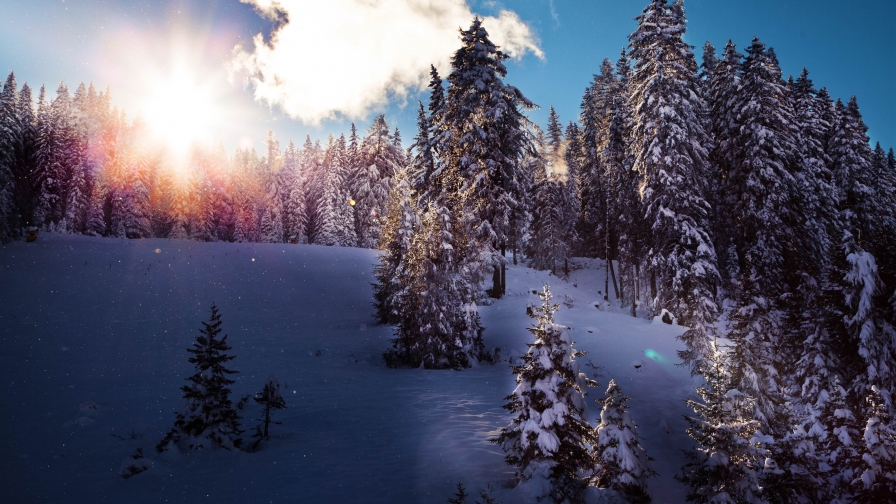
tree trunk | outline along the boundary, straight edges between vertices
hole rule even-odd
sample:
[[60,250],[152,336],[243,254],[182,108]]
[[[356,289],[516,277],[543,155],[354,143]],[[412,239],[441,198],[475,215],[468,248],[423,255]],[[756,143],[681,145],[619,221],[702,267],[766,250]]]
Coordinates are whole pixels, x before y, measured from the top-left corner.
[[[506,295],[506,264],[502,261],[501,268],[501,296]],[[501,251],[502,259],[506,257],[506,242],[502,242],[501,247]]]
[[633,317],[637,317],[636,307],[640,294],[640,287],[639,266],[637,262],[634,266],[634,291],[632,294],[632,299],[631,314]]
[[265,404],[265,411],[264,434],[265,439],[269,436],[268,431],[269,433],[270,413],[270,406],[269,404]]
[[620,299],[620,289],[617,282],[615,271],[612,261],[610,261],[609,265],[611,277],[612,277],[613,284],[615,295],[617,300]]
[[610,260],[607,254],[605,262],[605,282],[604,295],[603,299],[608,301],[609,297],[609,281],[610,273],[609,275],[610,267]]

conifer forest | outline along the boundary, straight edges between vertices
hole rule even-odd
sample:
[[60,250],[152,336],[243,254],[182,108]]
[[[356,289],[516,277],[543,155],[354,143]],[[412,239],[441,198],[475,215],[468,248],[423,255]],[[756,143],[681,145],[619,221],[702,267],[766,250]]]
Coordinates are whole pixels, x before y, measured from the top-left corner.
[[[56,362],[84,380],[107,364],[76,364],[76,339],[114,337],[115,359],[140,368],[138,352],[150,356],[145,380],[120,378],[128,389],[103,401],[103,388],[46,383],[80,403],[78,419],[65,426],[98,454],[76,467],[112,464],[103,495],[22,485],[8,502],[195,499],[164,490],[198,485],[211,472],[225,489],[230,466],[313,464],[306,438],[313,430],[322,455],[350,445],[359,469],[341,470],[336,456],[258,484],[263,490],[219,496],[222,502],[478,502],[896,503],[896,161],[893,146],[871,145],[857,96],[834,96],[806,70],[785,76],[774,49],[761,40],[696,48],[685,41],[687,21],[683,0],[646,0],[621,53],[607,56],[583,89],[578,117],[561,117],[549,103],[535,103],[518,87],[487,21],[477,16],[459,31],[447,73],[430,66],[427,90],[406,106],[417,110],[416,131],[401,131],[381,112],[338,135],[289,139],[269,129],[262,148],[228,149],[222,141],[193,144],[178,168],[148,134],[146,124],[115,105],[115,90],[98,83],[36,87],[11,71],[0,89],[0,299],[6,390],[0,396],[4,414],[31,408],[28,380],[52,345],[70,352]],[[10,417],[0,444],[5,477],[38,474],[29,442],[10,433],[24,422]],[[420,408],[438,417],[459,403],[466,408],[447,429],[413,427],[415,415],[399,413],[408,387],[425,387]],[[400,452],[416,476],[379,486],[361,473]],[[443,380],[453,393],[481,391],[479,402],[432,403]],[[382,411],[409,437],[363,427]],[[651,385],[639,381],[660,364],[647,347],[666,350],[667,366]],[[106,325],[93,317],[107,291],[116,293],[102,310],[126,310]],[[122,351],[119,338],[143,324],[153,333]],[[654,339],[631,365],[624,345],[640,345],[641,332]],[[456,465],[442,471],[442,448],[424,448],[432,438],[454,454]],[[59,474],[82,474],[54,455]],[[127,413],[129,401],[150,404],[144,413]],[[468,432],[474,451],[447,433]],[[548,109],[546,125],[529,118],[536,109]],[[140,290],[155,297],[131,311]],[[355,479],[356,495],[333,489]],[[41,347],[39,333],[61,340]]]

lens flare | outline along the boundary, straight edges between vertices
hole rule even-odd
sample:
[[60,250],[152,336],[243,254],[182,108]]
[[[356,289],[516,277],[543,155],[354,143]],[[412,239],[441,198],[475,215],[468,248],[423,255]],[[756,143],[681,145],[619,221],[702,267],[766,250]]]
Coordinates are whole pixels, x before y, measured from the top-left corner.
[[193,144],[199,142],[208,142],[211,138],[210,133],[220,119],[218,109],[214,102],[214,91],[208,83],[204,83],[192,72],[184,68],[179,68],[168,74],[160,75],[151,87],[151,91],[141,111],[142,117],[153,136],[160,140],[178,155],[185,155]]
[[647,348],[644,352],[645,356],[661,363],[665,361],[665,358],[661,355],[652,349]]

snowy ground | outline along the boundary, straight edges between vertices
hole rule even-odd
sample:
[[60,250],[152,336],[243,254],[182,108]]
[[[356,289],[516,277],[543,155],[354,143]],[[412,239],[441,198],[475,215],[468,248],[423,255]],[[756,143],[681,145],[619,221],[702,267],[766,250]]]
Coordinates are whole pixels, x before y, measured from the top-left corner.
[[[380,354],[390,346],[391,328],[375,325],[370,304],[374,251],[320,246],[206,243],[166,240],[122,240],[43,234],[36,243],[15,242],[0,248],[0,475],[4,502],[445,502],[459,480],[474,494],[489,485],[502,502],[515,502],[511,472],[498,448],[486,441],[510,420],[502,406],[515,381],[506,363],[460,371],[395,370],[386,368]],[[616,307],[597,307],[604,275],[600,261],[579,259],[569,282],[518,265],[508,268],[508,296],[481,310],[487,347],[501,347],[503,356],[522,355],[531,338],[524,307],[539,300],[532,292],[548,282],[558,303],[570,298],[571,307],[561,306],[557,322],[571,326],[576,343],[600,369],[600,387],[588,394],[591,399],[600,397],[612,377],[631,398],[631,412],[658,474],[649,484],[655,502],[683,502],[685,489],[671,478],[683,463],[681,449],[690,445],[682,415],[690,413],[683,400],[694,395],[688,371],[675,366],[680,328],[628,316]],[[237,371],[234,396],[258,392],[273,372],[284,387],[288,409],[277,413],[271,441],[258,453],[207,452],[159,457],[153,449],[181,405],[180,388],[192,370],[187,351],[214,301],[220,309]],[[154,467],[127,480],[119,476],[120,463],[141,446]],[[253,403],[244,419],[251,426],[258,410]],[[592,423],[600,408],[589,399]]]

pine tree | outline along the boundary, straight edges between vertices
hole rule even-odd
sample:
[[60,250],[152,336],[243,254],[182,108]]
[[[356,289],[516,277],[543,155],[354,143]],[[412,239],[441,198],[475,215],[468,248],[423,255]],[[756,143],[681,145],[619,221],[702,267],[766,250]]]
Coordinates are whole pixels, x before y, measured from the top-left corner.
[[810,231],[804,223],[808,220],[796,176],[799,168],[790,153],[800,150],[795,143],[797,131],[793,124],[793,109],[773,51],[754,38],[743,64],[743,77],[733,110],[737,110],[736,124],[740,132],[732,141],[730,168],[722,188],[728,196],[730,235],[734,243],[741,276],[732,313],[730,338],[736,346],[733,356],[734,379],[740,391],[756,399],[756,417],[767,431],[780,436],[789,429],[787,425],[770,425],[776,405],[784,401],[783,388],[789,386],[790,374],[781,372],[787,363],[798,360],[802,336],[791,328],[786,317],[788,303],[808,273],[793,251],[810,250]]
[[706,177],[709,172],[707,147],[712,143],[703,128],[701,118],[705,110],[697,79],[697,66],[690,47],[683,40],[685,21],[683,7],[680,0],[668,7],[666,0],[654,0],[637,19],[640,27],[630,36],[632,58],[635,62],[629,102],[634,114],[633,140],[634,168],[642,175],[642,201],[651,229],[650,251],[646,259],[650,275],[657,283],[655,312],[666,308],[690,329],[681,337],[687,348],[679,356],[698,373],[708,348],[717,308],[713,292],[718,277],[716,256],[709,225],[710,209],[706,199]]
[[377,281],[373,286],[377,319],[382,323],[396,324],[400,321],[399,315],[394,309],[394,297],[401,288],[399,280],[404,277],[402,273],[411,266],[407,263],[407,257],[414,234],[420,226],[420,213],[415,201],[415,196],[411,187],[410,177],[406,170],[401,170],[395,177],[395,185],[386,216],[381,247],[386,252],[379,256],[379,262],[374,268],[374,275]]
[[629,413],[626,402],[630,399],[623,394],[615,380],[611,380],[606,393],[607,398],[597,401],[604,405],[600,415],[601,422],[595,429],[596,443],[593,448],[598,468],[595,480],[596,486],[610,488],[624,494],[629,502],[651,502],[647,493],[646,479],[657,474],[651,469],[649,461],[652,460],[640,444],[635,425]]
[[687,400],[688,404],[698,416],[686,418],[689,424],[688,435],[696,441],[699,446],[685,452],[688,462],[674,478],[691,488],[686,501],[698,503],[764,503],[759,476],[767,452],[753,439],[761,424],[753,418],[753,399],[733,387],[732,379],[727,370],[726,358],[713,343],[704,368],[705,385],[696,389],[702,401]]
[[163,452],[170,443],[183,444],[193,450],[214,447],[229,449],[240,447],[242,440],[238,437],[242,432],[239,427],[240,418],[230,399],[231,391],[229,387],[235,382],[226,376],[238,372],[227,368],[225,364],[235,358],[227,353],[231,348],[227,343],[227,334],[219,339],[221,331],[221,317],[217,307],[213,302],[209,322],[202,322],[203,326],[192,347],[186,350],[193,355],[187,360],[195,366],[195,374],[186,379],[190,383],[182,388],[187,405],[184,411],[177,413],[174,426],[156,448],[159,453]]
[[470,496],[466,492],[464,487],[462,483],[457,483],[457,490],[453,498],[449,498],[447,502],[450,504],[468,504],[467,499]]
[[259,439],[252,445],[256,448],[262,440],[269,438],[269,425],[273,423],[279,426],[282,422],[272,421],[271,418],[272,410],[282,409],[286,408],[285,401],[280,392],[280,385],[273,373],[267,380],[263,388],[262,392],[256,394],[253,398],[256,402],[262,405],[264,418],[258,420],[263,423],[256,428],[255,436]]
[[[457,195],[461,208],[470,215],[465,216],[467,237],[460,240],[469,250],[459,251],[474,275],[493,269],[493,285],[490,291],[494,297],[500,297],[505,291],[504,252],[510,237],[510,220],[520,194],[518,163],[528,145],[521,109],[535,106],[517,89],[503,82],[507,70],[503,63],[507,56],[492,43],[480,19],[476,18],[468,30],[461,30],[461,47],[452,55],[450,81],[439,129],[446,133],[439,136],[439,154],[444,164],[437,184],[442,190],[440,205],[447,203],[444,193],[448,192]],[[470,284],[478,285],[477,279],[471,279]]]
[[575,350],[567,328],[554,322],[554,314],[560,305],[551,303],[551,291],[546,285],[540,294],[543,306],[534,309],[531,316],[535,321],[529,330],[535,338],[521,364],[512,368],[517,377],[517,387],[506,399],[505,408],[515,415],[509,426],[503,428],[499,436],[492,441],[505,449],[507,463],[515,468],[519,482],[538,485],[545,481],[550,481],[549,495],[557,502],[581,500],[580,493],[585,487],[584,472],[592,469],[593,461],[587,446],[594,443],[594,432],[584,416],[586,387],[598,385],[580,372],[576,359],[584,354]]
[[107,230],[103,209],[106,198],[105,189],[102,185],[96,184],[91,194],[86,225],[86,234],[96,236],[102,236],[106,234]]
[[13,151],[19,131],[19,125],[16,117],[18,96],[14,74],[11,72],[0,94],[0,243],[7,243],[13,238],[14,220],[14,199],[16,187],[13,169],[14,159]]
[[851,483],[854,495],[855,502],[871,502],[892,503],[896,502],[896,427],[889,412],[890,410],[877,387],[872,385],[865,400],[866,406],[865,411],[867,418],[859,449],[860,456],[852,461],[855,465],[853,469],[855,478]]
[[548,127],[550,135],[548,146],[539,138],[535,140],[540,147],[534,166],[536,171],[531,204],[532,222],[530,229],[531,236],[528,255],[532,268],[549,270],[555,274],[561,269],[568,274],[568,262],[575,239],[574,217],[576,213],[572,189],[573,183],[568,180],[566,166],[562,156],[562,134],[555,112]]
[[322,197],[322,211],[320,217],[320,229],[317,242],[326,245],[353,246],[357,243],[354,224],[353,206],[349,204],[348,187],[348,165],[346,138],[342,136],[332,144],[331,164],[328,168],[327,180]]
[[405,158],[400,148],[396,147],[390,138],[389,129],[384,116],[380,115],[375,120],[360,147],[359,158],[361,163],[355,175],[354,188],[356,233],[360,247],[375,248],[379,245],[382,231],[382,220],[387,207],[392,185],[392,177],[405,164]]
[[422,216],[419,227],[413,234],[402,265],[397,271],[396,289],[391,301],[392,309],[398,316],[398,323],[392,349],[384,354],[387,364],[393,367],[401,365],[431,369],[458,369],[470,367],[474,360],[484,356],[481,325],[476,305],[470,301],[473,286],[468,284],[457,269],[458,261],[453,256],[458,248],[451,227],[452,222],[456,222],[447,208],[431,205]]
[[[33,214],[36,197],[37,177],[36,163],[37,137],[36,122],[31,89],[26,82],[19,93],[13,125],[9,131],[12,140],[11,163],[10,167],[14,180],[14,201],[15,209],[11,223],[14,232],[18,233],[24,228],[33,225]],[[3,90],[10,90],[8,86]]]
[[708,132],[714,140],[709,158],[714,170],[710,178],[713,197],[711,203],[714,209],[713,220],[715,243],[719,245],[721,271],[726,292],[733,294],[740,275],[732,275],[732,271],[739,271],[740,267],[736,247],[733,247],[733,236],[731,232],[733,213],[725,210],[732,201],[723,193],[722,189],[734,163],[734,147],[739,136],[736,103],[742,80],[742,56],[729,38],[721,58],[715,60],[712,71],[705,70],[707,80],[704,84],[704,97],[707,103],[708,121]]
[[617,84],[612,63],[608,58],[603,60],[600,75],[595,75],[592,84],[586,91],[581,104],[582,139],[583,155],[581,166],[579,194],[580,208],[577,226],[577,232],[581,240],[580,254],[590,257],[606,257],[606,243],[608,238],[607,175],[602,156],[609,140],[609,124],[613,117],[613,108],[616,97]]

